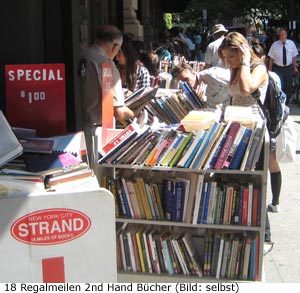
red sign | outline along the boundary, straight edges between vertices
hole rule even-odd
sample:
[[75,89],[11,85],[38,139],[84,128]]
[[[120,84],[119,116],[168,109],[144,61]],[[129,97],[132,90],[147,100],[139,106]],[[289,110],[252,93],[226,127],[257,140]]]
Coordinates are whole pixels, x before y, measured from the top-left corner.
[[48,136],[66,133],[66,110],[65,77],[65,68],[64,64],[26,64],[24,65],[5,65],[6,92],[6,111],[8,120],[12,126],[19,127],[36,129],[39,136]]
[[56,208],[58,209],[47,209],[34,212],[26,215],[15,221],[11,227],[11,235],[17,240],[24,243],[34,245],[53,245],[67,242],[80,237],[88,231],[91,225],[91,221],[89,217],[81,212],[70,209]]

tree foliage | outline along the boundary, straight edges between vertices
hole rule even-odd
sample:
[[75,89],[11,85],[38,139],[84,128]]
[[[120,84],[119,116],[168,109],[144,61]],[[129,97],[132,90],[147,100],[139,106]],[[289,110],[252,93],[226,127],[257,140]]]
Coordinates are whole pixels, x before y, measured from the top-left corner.
[[284,17],[286,8],[286,2],[283,0],[270,0],[268,1],[262,0],[202,0],[192,0],[184,13],[180,15],[180,19],[182,22],[189,23],[192,25],[196,25],[199,23],[203,23],[202,15],[203,9],[207,9],[208,19],[208,25],[217,19],[220,20],[227,19],[231,19],[234,17],[240,17],[246,21],[251,21],[255,25],[259,21],[263,22],[263,20],[267,18],[272,19],[281,19]]

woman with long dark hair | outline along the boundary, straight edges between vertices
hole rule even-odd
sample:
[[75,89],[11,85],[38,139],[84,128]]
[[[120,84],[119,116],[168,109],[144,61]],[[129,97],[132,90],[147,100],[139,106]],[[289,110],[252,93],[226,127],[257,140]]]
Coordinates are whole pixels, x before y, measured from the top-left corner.
[[117,60],[123,87],[128,89],[131,91],[135,91],[143,87],[150,87],[150,76],[149,72],[146,68],[141,61],[138,60],[138,55],[132,43],[129,39],[128,41],[124,41],[122,45],[120,50],[116,56],[116,60]]

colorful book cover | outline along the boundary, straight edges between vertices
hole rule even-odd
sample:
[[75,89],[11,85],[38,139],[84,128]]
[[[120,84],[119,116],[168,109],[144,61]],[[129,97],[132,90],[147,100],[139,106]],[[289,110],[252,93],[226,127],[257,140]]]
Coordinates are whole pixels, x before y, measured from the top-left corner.
[[227,157],[234,140],[241,125],[240,124],[236,122],[232,122],[227,135],[226,140],[219,155],[214,167],[215,169],[220,170],[222,167]]

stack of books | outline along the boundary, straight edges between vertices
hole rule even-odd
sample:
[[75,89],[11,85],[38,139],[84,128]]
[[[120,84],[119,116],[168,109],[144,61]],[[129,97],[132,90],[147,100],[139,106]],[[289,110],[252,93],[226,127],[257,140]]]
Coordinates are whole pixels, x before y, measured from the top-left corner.
[[2,193],[11,193],[22,189],[24,194],[39,193],[47,188],[52,187],[58,184],[92,176],[93,174],[88,165],[86,159],[86,147],[83,132],[72,134],[47,138],[36,138],[34,130],[18,128],[11,128],[2,112],[0,110],[0,133],[1,137],[0,150],[0,168],[0,184],[2,187]]

